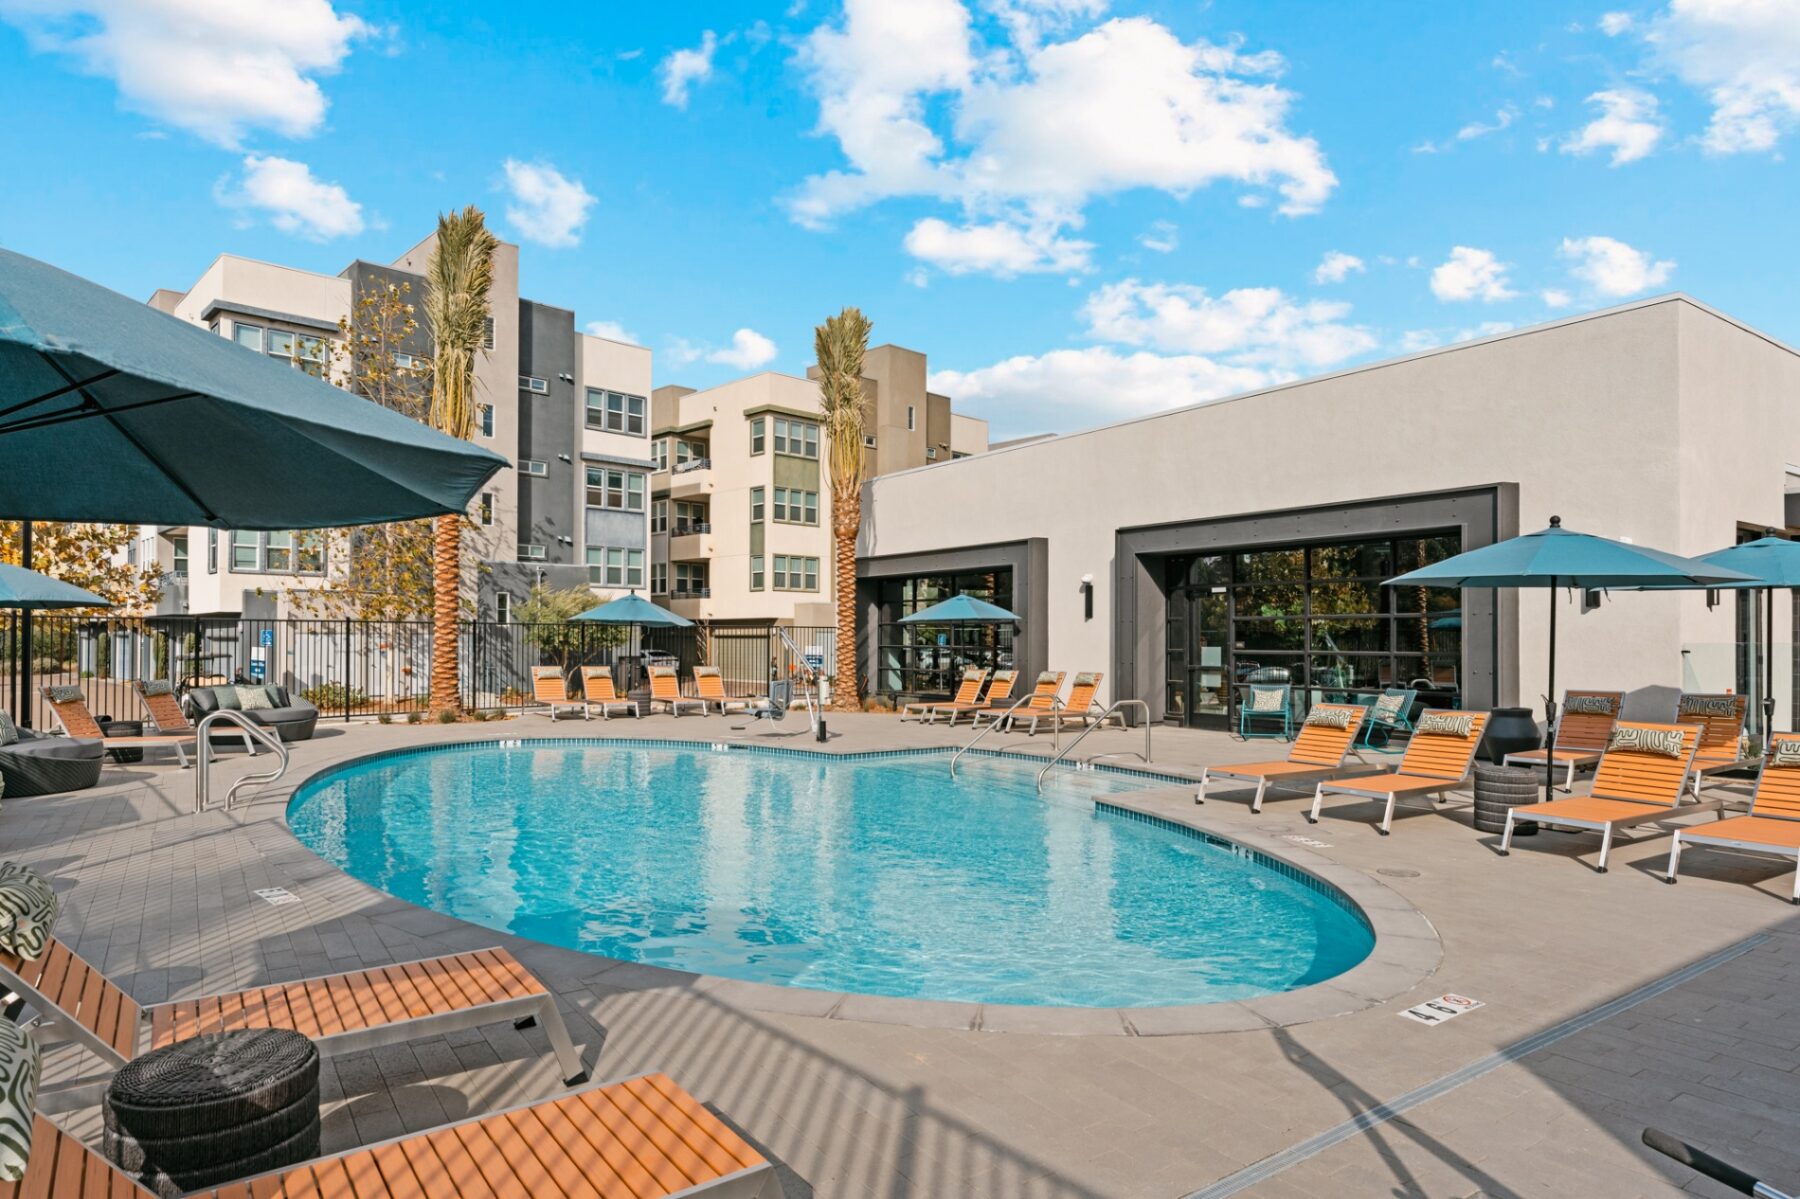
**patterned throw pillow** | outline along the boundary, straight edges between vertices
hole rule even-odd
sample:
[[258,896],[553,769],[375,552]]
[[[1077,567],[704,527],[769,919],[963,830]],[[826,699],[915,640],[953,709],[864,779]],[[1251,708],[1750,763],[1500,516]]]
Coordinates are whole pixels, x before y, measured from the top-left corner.
[[1454,714],[1442,712],[1429,712],[1422,715],[1416,729],[1417,733],[1423,735],[1436,735],[1466,738],[1470,736],[1474,723],[1474,715],[1468,713]]
[[1374,703],[1371,712],[1371,719],[1376,722],[1393,723],[1401,713],[1401,708],[1407,698],[1404,694],[1385,694]]
[[83,700],[83,695],[81,687],[77,685],[64,685],[44,688],[44,693],[51,703],[62,703]]
[[142,683],[141,690],[145,696],[152,696],[174,694],[174,689],[172,684],[165,680],[153,680]]
[[35,872],[19,864],[8,862],[0,865],[0,948],[33,961],[44,952],[59,912],[60,902],[48,882]]
[[1778,737],[1773,740],[1771,759],[1772,763],[1779,766],[1800,765],[1800,739]]
[[260,710],[267,710],[273,707],[267,689],[261,686],[236,686],[235,690],[241,709],[245,711]]
[[1647,728],[1639,726],[1620,726],[1611,733],[1608,748],[1609,752],[1614,750],[1653,753],[1678,759],[1683,756],[1683,736],[1680,731]]
[[1309,712],[1304,721],[1304,725],[1342,729],[1348,729],[1357,714],[1349,708],[1333,708],[1319,707]]
[[1280,712],[1285,709],[1287,702],[1287,692],[1281,688],[1252,688],[1250,710],[1258,713]]
[[1037,686],[1041,687],[1053,684],[1060,684],[1060,680],[1056,672],[1050,671],[1045,671],[1040,673],[1037,679]]
[[1570,715],[1581,715],[1586,714],[1611,716],[1615,711],[1615,700],[1613,696],[1597,695],[1571,695],[1566,698],[1564,706],[1564,713]]
[[17,728],[10,716],[4,712],[0,712],[0,746],[11,745],[18,741]]
[[1097,675],[1092,672],[1083,672],[1077,674],[1074,678],[1072,686],[1077,687],[1092,687],[1097,685]]
[[31,1033],[8,1020],[0,1020],[0,1181],[17,1182],[23,1179],[29,1155],[39,1075],[39,1049]]
[[1681,697],[1679,710],[1682,715],[1691,715],[1717,717],[1731,717],[1736,715],[1739,697],[1732,695],[1709,695],[1687,694]]

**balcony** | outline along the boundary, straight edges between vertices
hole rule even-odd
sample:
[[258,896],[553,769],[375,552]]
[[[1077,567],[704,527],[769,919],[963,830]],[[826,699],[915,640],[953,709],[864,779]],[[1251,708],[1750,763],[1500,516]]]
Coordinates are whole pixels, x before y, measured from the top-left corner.
[[711,533],[712,525],[708,522],[676,521],[671,523],[668,555],[670,560],[704,561],[713,557],[714,547]]
[[683,498],[710,494],[713,488],[711,473],[712,462],[711,458],[697,458],[673,465],[670,474],[669,493],[672,498]]
[[670,599],[678,601],[682,600],[705,599],[710,598],[710,587],[675,587],[669,593]]

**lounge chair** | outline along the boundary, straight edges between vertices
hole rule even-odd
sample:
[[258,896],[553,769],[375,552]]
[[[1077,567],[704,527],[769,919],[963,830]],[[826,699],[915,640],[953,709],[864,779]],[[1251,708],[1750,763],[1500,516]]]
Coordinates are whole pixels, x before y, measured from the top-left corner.
[[[1516,823],[1528,821],[1558,827],[1600,832],[1603,838],[1596,871],[1605,874],[1613,836],[1618,829],[1671,818],[1678,813],[1694,764],[1701,728],[1696,724],[1665,724],[1623,721],[1616,723],[1609,746],[1598,767],[1589,795],[1509,808],[1499,852],[1508,855]],[[1722,806],[1717,802],[1697,802],[1680,811],[1706,811]]]
[[751,698],[729,697],[724,690],[720,668],[713,666],[695,666],[693,673],[697,691],[704,710],[714,706],[721,715],[734,711],[746,712],[751,710],[753,703]]
[[562,668],[555,666],[535,666],[531,669],[534,698],[537,703],[548,707],[550,719],[555,720],[561,712],[580,715],[591,720],[584,705],[568,694],[567,681]]
[[[1104,674],[1097,672],[1082,672],[1076,674],[1072,682],[1068,699],[1045,711],[1033,709],[1022,710],[1014,718],[1014,724],[1021,720],[1030,720],[1028,735],[1035,735],[1040,721],[1056,729],[1067,723],[1079,723],[1084,728],[1101,716],[1101,711],[1094,698]],[[1125,721],[1120,713],[1114,712],[1109,719],[1116,718],[1122,727]]]
[[591,719],[591,712],[597,708],[601,711],[603,720],[609,719],[614,711],[625,711],[635,718],[641,714],[636,701],[620,697],[616,690],[610,667],[600,666],[582,666],[580,670],[583,688],[583,705],[585,714]]
[[[1391,747],[1395,733],[1404,732],[1410,735],[1412,728],[1410,713],[1417,697],[1417,689],[1390,688],[1369,705],[1368,715],[1363,724],[1362,747],[1377,753],[1402,752]],[[1379,733],[1382,743],[1378,746],[1374,740]]]
[[[1571,790],[1578,769],[1597,767],[1609,743],[1612,731],[1618,720],[1624,697],[1622,691],[1570,691],[1566,693],[1558,717],[1555,740],[1555,762],[1566,770],[1562,789]],[[1546,749],[1538,748],[1505,755],[1504,764],[1545,769]]]
[[1221,778],[1256,783],[1256,790],[1251,803],[1252,812],[1260,813],[1266,791],[1271,787],[1310,783],[1341,773],[1349,756],[1355,752],[1356,738],[1365,721],[1367,708],[1354,704],[1318,704],[1306,717],[1285,759],[1203,767],[1196,803],[1204,803],[1210,781]]
[[1318,782],[1308,821],[1317,824],[1325,795],[1338,794],[1365,800],[1386,800],[1385,811],[1377,831],[1388,836],[1395,808],[1400,801],[1435,795],[1441,804],[1446,792],[1463,784],[1468,776],[1487,721],[1487,713],[1433,710],[1422,714],[1409,741],[1405,753],[1394,772]]
[[1683,849],[1690,846],[1728,849],[1795,859],[1796,871],[1791,902],[1800,905],[1800,733],[1777,733],[1771,737],[1771,750],[1760,771],[1748,814],[1724,818],[1713,824],[1675,830],[1666,872],[1666,882],[1676,883]]
[[937,701],[922,701],[904,705],[900,714],[902,720],[912,717],[922,722],[927,722],[931,713],[939,707],[975,707],[980,698],[982,686],[989,672],[984,668],[970,668],[965,671],[955,694],[947,704]]
[[1759,761],[1742,753],[1742,736],[1747,710],[1747,697],[1741,694],[1682,693],[1678,701],[1676,723],[1697,725],[1702,730],[1695,754],[1694,768],[1688,782],[1697,797],[1707,775],[1754,765]]
[[1027,716],[1038,713],[1047,713],[1057,706],[1063,680],[1067,672],[1053,671],[1040,672],[1030,697],[1021,704],[996,705],[991,702],[973,714],[972,725],[979,727],[984,716],[992,725],[1005,721],[1009,722],[1022,714]]
[[973,724],[976,714],[984,709],[994,707],[1005,707],[1011,699],[1019,674],[1017,670],[1004,669],[994,671],[987,685],[986,693],[969,702],[951,702],[934,704],[925,723],[934,723],[939,715],[948,717],[948,724],[953,727],[962,715],[969,715]]
[[[1239,707],[1239,736],[1244,739],[1255,737],[1278,737],[1291,740],[1293,735],[1292,684],[1250,683],[1247,687],[1244,701]],[[1266,724],[1272,721],[1279,721],[1281,726],[1278,732],[1256,730],[1259,723]]]
[[[96,1055],[112,1072],[146,1051],[200,1034],[256,1028],[289,1028],[313,1039],[325,1057],[506,1021],[542,1023],[563,1076],[572,1084],[584,1079],[581,1063],[551,992],[504,949],[496,948],[142,1007],[101,973],[52,936],[40,957],[29,960],[0,951],[0,982],[38,1012],[33,1034],[42,1042],[72,1041]],[[54,1091],[75,1106],[96,1098],[105,1078],[73,1080]]]
[[[301,1195],[330,1199],[377,1195],[397,1199],[508,1199],[592,1194],[645,1199],[704,1196],[708,1199],[780,1199],[783,1193],[771,1163],[668,1076],[658,1073],[602,1084],[329,1155],[193,1194],[192,1199],[243,1199]],[[40,1113],[35,1116],[24,1179],[0,1184],[0,1199],[148,1199],[153,1194],[99,1153]]]
[[705,715],[707,708],[703,700],[683,696],[680,692],[676,668],[669,666],[650,666],[648,670],[651,692],[649,711],[654,714],[659,704],[678,717],[683,708],[698,708],[701,714]]
[[168,734],[161,733],[130,736],[108,736],[92,715],[79,686],[45,686],[40,689],[64,733],[73,738],[100,738],[108,750],[126,748],[141,749],[162,748],[173,749],[183,770],[189,766],[188,749],[197,749],[197,735],[193,732]]

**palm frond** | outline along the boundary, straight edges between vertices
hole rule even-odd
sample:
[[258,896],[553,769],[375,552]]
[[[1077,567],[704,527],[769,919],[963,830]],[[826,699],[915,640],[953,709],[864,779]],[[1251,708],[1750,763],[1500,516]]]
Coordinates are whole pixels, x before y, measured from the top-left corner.
[[424,311],[434,343],[434,370],[430,416],[433,426],[454,437],[467,440],[473,434],[476,418],[474,356],[484,345],[493,275],[493,256],[499,242],[486,227],[483,213],[472,205],[457,213],[439,216],[436,245],[428,263]]
[[821,393],[822,422],[830,452],[830,467],[834,491],[840,495],[859,490],[864,476],[864,438],[866,415],[861,379],[872,323],[857,307],[846,307],[837,315],[829,318],[815,330],[815,355]]

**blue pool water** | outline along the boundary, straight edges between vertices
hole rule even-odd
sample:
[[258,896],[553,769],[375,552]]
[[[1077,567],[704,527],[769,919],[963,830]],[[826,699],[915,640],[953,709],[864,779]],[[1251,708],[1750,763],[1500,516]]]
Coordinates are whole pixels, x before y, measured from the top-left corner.
[[299,840],[352,875],[394,896],[467,921],[564,947],[682,970],[788,986],[891,996],[1033,1005],[1150,1006],[1212,1002],[1280,991],[1327,979],[1358,963],[1373,946],[1366,924],[1336,897],[1259,857],[1092,803],[1106,794],[1155,784],[1123,773],[1060,774],[1040,798],[1029,763],[966,759],[955,782],[942,755],[828,761],[808,756],[595,742],[424,750],[355,762],[306,783],[287,814]]

